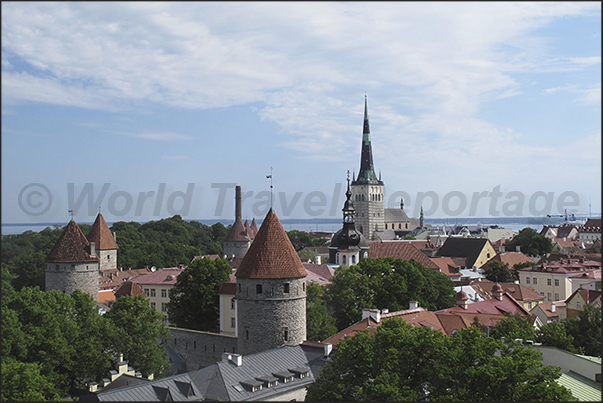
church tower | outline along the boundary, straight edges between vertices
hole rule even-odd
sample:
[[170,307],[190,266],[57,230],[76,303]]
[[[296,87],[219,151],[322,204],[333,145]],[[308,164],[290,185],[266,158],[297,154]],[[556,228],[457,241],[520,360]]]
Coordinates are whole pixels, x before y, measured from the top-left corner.
[[369,240],[373,239],[373,232],[384,230],[384,185],[382,180],[376,176],[374,169],[371,143],[367,101],[365,94],[364,122],[361,155],[361,165],[357,177],[353,180],[351,189],[352,193],[352,199],[356,208],[356,228]]
[[95,221],[89,231],[86,238],[90,243],[94,243],[97,254],[100,261],[100,270],[113,269],[117,269],[117,251],[118,247],[115,238],[115,234],[112,235],[110,230],[102,214],[99,212]]
[[58,290],[69,294],[78,289],[91,295],[98,302],[100,261],[97,255],[95,243],[88,241],[73,218],[68,224],[46,258],[45,291]]
[[368,256],[369,247],[364,236],[355,229],[355,210],[352,201],[352,193],[350,189],[350,179],[348,170],[348,182],[346,195],[347,197],[343,209],[343,228],[338,231],[332,238],[329,248],[329,261],[338,265],[349,266],[356,264],[362,259]]
[[307,273],[276,214],[271,208],[262,223],[256,236],[235,274],[237,287],[236,291],[238,335],[238,353],[245,355],[283,346],[293,346],[301,344],[306,338],[306,279]]

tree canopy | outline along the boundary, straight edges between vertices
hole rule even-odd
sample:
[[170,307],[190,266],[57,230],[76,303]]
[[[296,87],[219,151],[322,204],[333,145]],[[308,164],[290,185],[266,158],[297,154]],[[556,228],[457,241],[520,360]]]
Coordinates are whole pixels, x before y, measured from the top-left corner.
[[[2,394],[7,400],[30,399],[39,400],[35,390],[23,389],[18,385],[26,384],[44,386],[37,390],[47,399],[66,396],[73,390],[83,389],[86,379],[100,381],[113,367],[118,353],[123,353],[125,358],[133,366],[147,374],[153,373],[160,378],[169,366],[164,349],[159,343],[159,337],[165,337],[166,329],[160,314],[150,308],[145,298],[141,297],[134,303],[128,300],[134,297],[124,297],[115,302],[111,311],[102,316],[98,314],[97,307],[91,296],[78,290],[69,295],[56,290],[45,292],[36,287],[25,287],[2,299],[2,383],[11,386],[8,390],[3,387]],[[5,371],[5,364],[14,371]]]
[[506,283],[510,283],[514,281],[515,277],[513,271],[509,268],[508,264],[500,261],[493,260],[488,263],[488,269],[486,273],[486,279],[487,279],[493,282]]
[[595,306],[591,304],[586,304],[583,309],[576,318],[567,319],[563,321],[567,334],[573,338],[573,344],[575,348],[583,354],[601,357],[601,307]]
[[507,251],[516,251],[516,246],[520,246],[520,251],[527,255],[536,256],[543,255],[552,251],[552,243],[550,239],[537,233],[533,228],[527,227],[519,232],[513,239],[505,243],[505,247]]
[[408,309],[410,301],[417,301],[420,306],[433,311],[451,307],[455,305],[454,283],[445,275],[432,269],[426,267],[417,262],[393,258],[364,258],[358,264],[349,267],[341,266],[336,271],[331,284],[327,287],[326,297],[329,309],[336,319],[337,328],[341,330],[361,319],[363,308],[386,309],[393,311]]
[[560,401],[575,400],[570,391],[554,381],[561,375],[559,367],[544,366],[541,361],[541,353],[537,350],[512,341],[506,343],[487,336],[476,327],[462,329],[452,337],[427,327],[413,327],[399,318],[392,318],[383,322],[372,338],[367,330],[339,343],[330,363],[326,365],[317,381],[308,388],[307,400],[316,401],[377,401],[413,401],[427,399],[434,401],[466,400],[471,401]]
[[328,312],[324,295],[325,291],[323,287],[314,283],[310,283],[306,289],[306,335],[308,341],[319,342],[337,333],[337,329],[335,325],[335,319]]
[[167,305],[169,320],[178,327],[208,331],[219,331],[219,308],[218,293],[223,283],[228,281],[232,270],[228,263],[223,259],[212,260],[208,258],[194,260],[177,278],[176,283],[171,291],[170,300]]

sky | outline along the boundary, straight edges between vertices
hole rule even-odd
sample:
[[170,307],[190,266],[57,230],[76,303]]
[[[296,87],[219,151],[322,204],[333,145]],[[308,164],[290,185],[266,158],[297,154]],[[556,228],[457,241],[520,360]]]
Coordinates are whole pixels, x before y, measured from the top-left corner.
[[243,188],[243,219],[263,218],[271,204],[280,218],[341,218],[348,170],[352,177],[359,170],[365,96],[368,105],[375,170],[385,183],[385,207],[398,208],[402,196],[406,213],[416,218],[422,206],[426,217],[486,217],[563,215],[566,211],[584,217],[601,213],[601,2],[315,2],[2,2],[2,133],[2,223],[23,223],[92,222],[100,210],[108,222],[157,220],[179,214],[185,219],[234,220],[234,184]]

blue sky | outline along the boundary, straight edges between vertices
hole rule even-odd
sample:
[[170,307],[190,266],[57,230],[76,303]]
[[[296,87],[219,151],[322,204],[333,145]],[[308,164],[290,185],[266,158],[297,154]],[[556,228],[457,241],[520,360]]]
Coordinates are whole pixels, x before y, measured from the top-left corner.
[[403,194],[407,212],[414,217],[422,204],[428,217],[561,214],[564,207],[578,214],[601,212],[601,4],[597,2],[284,2],[151,2],[2,2],[2,222],[7,223],[68,222],[71,206],[77,222],[92,222],[99,207],[108,222],[154,220],[180,213],[186,219],[233,219],[234,182],[250,193],[243,204],[244,218],[265,216],[271,183],[266,177],[273,167],[274,208],[281,218],[340,218],[347,170],[359,169],[364,98],[367,93],[375,167],[385,183],[386,207],[397,207]]

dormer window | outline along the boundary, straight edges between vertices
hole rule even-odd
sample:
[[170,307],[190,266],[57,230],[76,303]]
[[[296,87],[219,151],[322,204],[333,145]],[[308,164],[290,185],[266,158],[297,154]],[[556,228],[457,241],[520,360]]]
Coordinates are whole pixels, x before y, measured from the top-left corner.
[[294,379],[294,374],[286,370],[282,371],[276,372],[271,373],[273,375],[278,378],[278,379],[281,383],[285,383],[292,382]]
[[263,382],[263,386],[267,388],[271,388],[277,386],[278,386],[278,378],[275,377],[271,375],[264,375],[256,377],[257,380]]
[[297,367],[293,368],[289,368],[288,370],[292,373],[294,373],[297,377],[301,379],[305,378],[309,376],[309,370],[308,368],[300,367]]
[[263,382],[259,381],[255,379],[248,379],[250,380],[241,381],[240,383],[244,388],[244,389],[248,391],[253,392],[261,391],[263,387]]

